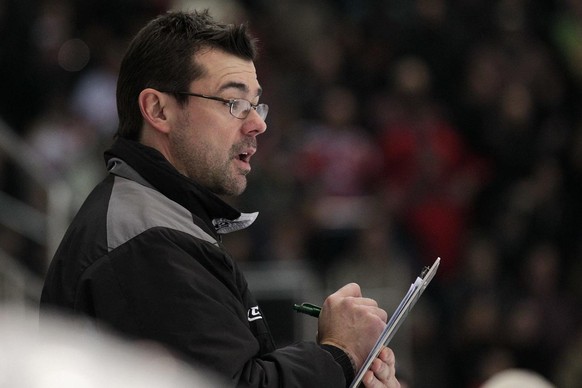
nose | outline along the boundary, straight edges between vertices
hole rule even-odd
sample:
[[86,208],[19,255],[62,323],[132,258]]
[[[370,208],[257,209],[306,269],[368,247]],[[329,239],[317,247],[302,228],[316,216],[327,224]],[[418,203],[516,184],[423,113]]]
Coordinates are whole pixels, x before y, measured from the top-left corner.
[[248,135],[256,136],[261,134],[265,132],[267,128],[267,124],[261,117],[255,109],[251,109],[251,111],[245,120],[243,127],[243,131]]

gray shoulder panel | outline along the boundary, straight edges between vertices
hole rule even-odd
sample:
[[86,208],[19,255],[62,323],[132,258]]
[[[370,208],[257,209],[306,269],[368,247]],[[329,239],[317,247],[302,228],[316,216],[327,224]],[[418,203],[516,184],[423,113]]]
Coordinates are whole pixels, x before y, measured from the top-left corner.
[[164,196],[156,190],[120,176],[116,176],[109,205],[107,217],[107,229],[108,249],[111,251],[136,236],[153,227],[163,227],[181,231],[208,242],[217,245],[216,239],[194,224],[191,213],[184,207]]

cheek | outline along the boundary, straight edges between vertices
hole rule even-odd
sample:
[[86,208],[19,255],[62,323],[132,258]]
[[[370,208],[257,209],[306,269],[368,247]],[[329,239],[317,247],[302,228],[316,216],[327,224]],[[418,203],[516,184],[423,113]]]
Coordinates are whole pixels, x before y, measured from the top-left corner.
[[229,154],[231,154],[233,146],[236,142],[236,130],[231,128],[218,128],[216,127],[210,131],[212,132],[207,134],[208,143],[210,144],[217,154],[221,154],[223,158],[233,156]]
[[192,145],[192,150],[198,153],[198,158],[203,158],[208,166],[213,166],[217,167],[229,163],[232,157],[232,144],[231,139],[224,136],[220,136],[219,132],[216,131],[200,139],[196,139]]
[[188,148],[193,152],[198,153],[198,157],[202,158],[208,161],[212,160],[215,163],[225,162],[231,158],[232,148],[236,141],[240,128],[233,127],[233,123],[230,117],[224,117],[217,112],[198,112],[198,114],[188,114],[184,121],[185,126],[187,134],[182,134],[182,140],[188,144]]

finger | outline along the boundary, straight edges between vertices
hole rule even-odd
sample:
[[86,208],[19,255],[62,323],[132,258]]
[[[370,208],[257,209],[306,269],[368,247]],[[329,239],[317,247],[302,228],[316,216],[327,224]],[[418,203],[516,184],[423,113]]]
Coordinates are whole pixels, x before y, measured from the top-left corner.
[[400,385],[395,376],[395,359],[393,351],[391,349],[384,347],[376,359],[372,363],[369,370],[366,373],[363,378],[364,386],[368,388],[383,387],[399,387]]
[[394,353],[391,348],[384,347],[380,353],[378,357],[378,361],[379,360],[386,365],[389,377],[390,378],[395,378],[396,374],[395,362],[396,362]]
[[375,315],[380,318],[381,321],[385,323],[387,322],[388,314],[384,309],[380,308],[375,300],[368,298],[345,298],[342,303],[347,303],[352,306],[359,308],[368,313]]
[[395,363],[395,355],[391,348],[387,348],[389,347],[384,347],[379,354],[378,357],[380,359],[385,363],[392,367],[394,367]]
[[333,294],[334,295],[345,297],[361,297],[362,295],[360,286],[356,283],[349,283],[342,287]]
[[366,372],[362,381],[364,387],[369,388],[400,388],[400,384],[398,380],[394,377],[390,377],[386,379],[381,380],[377,378],[377,376],[373,374],[370,370]]
[[364,375],[362,382],[366,388],[371,388],[380,387],[382,383],[382,382],[377,379],[374,375],[374,373],[370,370],[368,370]]
[[394,375],[389,374],[389,376],[385,376],[383,372],[379,376],[375,374],[372,370],[368,370],[364,375],[362,382],[365,388],[400,388],[401,386],[399,382]]
[[376,300],[370,298],[362,297],[356,297],[358,298],[354,298],[354,302],[360,305],[374,307],[378,307],[378,304]]
[[386,323],[388,315],[384,309],[380,308],[375,300],[368,298],[354,298],[348,297],[338,302],[345,304],[345,308],[353,308],[358,309],[361,313],[372,314],[378,317],[382,322]]
[[375,378],[382,382],[387,381],[392,377],[395,373],[389,365],[378,358],[373,361],[370,367],[370,371],[374,373],[373,374]]
[[378,308],[376,312],[376,314],[381,320],[384,324],[386,324],[388,320],[388,315],[386,311],[384,309]]
[[358,298],[347,298],[344,302],[349,300],[349,303],[353,303],[355,305],[367,308],[374,308],[371,311],[376,315],[381,318],[382,321],[386,323],[388,319],[388,314],[384,309],[380,308],[376,300],[370,298],[364,297],[360,297]]

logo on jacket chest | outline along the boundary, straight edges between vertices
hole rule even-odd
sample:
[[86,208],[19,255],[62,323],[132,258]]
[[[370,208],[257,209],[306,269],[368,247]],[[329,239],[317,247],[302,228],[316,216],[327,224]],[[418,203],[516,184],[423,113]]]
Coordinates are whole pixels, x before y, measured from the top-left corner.
[[261,312],[258,306],[253,306],[255,307],[251,307],[248,311],[248,321],[251,322],[259,319],[263,319]]

